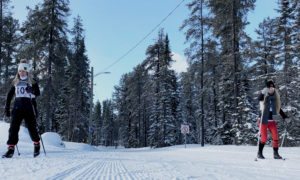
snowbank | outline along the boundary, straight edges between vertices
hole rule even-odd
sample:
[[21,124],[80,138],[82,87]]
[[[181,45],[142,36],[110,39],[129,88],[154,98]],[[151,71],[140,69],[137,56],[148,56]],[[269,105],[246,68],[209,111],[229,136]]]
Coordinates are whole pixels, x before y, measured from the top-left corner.
[[65,145],[61,139],[61,136],[60,138],[59,134],[52,132],[47,132],[43,134],[42,133],[42,138],[45,145],[49,145],[57,147],[65,147]]

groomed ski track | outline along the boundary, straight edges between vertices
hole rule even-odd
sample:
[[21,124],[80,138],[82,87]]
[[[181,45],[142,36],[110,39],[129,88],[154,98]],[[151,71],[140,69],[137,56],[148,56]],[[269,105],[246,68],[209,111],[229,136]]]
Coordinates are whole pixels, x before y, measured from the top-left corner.
[[181,179],[227,180],[244,179],[242,180],[264,179],[277,180],[290,179],[288,180],[298,179],[300,175],[300,170],[299,166],[300,160],[299,156],[300,152],[300,148],[282,148],[281,153],[289,158],[285,161],[277,160],[272,159],[272,148],[267,147],[264,153],[267,160],[252,161],[256,153],[256,146],[211,146],[201,147],[197,145],[188,145],[186,149],[182,146],[178,146],[158,149],[143,148],[139,149],[119,149],[100,147],[98,149],[88,148],[85,149],[76,143],[66,143],[66,148],[61,148],[48,146],[47,157],[41,151],[41,155],[37,158],[32,158],[32,147],[25,145],[18,145],[21,152],[21,156],[14,155],[13,159],[1,159],[0,168],[1,179],[86,179],[116,180],[149,179]]

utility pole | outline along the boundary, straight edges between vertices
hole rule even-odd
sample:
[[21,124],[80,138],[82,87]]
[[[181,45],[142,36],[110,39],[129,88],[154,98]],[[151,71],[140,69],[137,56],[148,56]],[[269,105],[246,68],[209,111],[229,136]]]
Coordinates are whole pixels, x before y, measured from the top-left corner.
[[91,67],[91,85],[90,100],[90,109],[89,124],[89,140],[88,138],[89,144],[92,144],[92,120],[93,110],[92,112],[93,108],[93,77],[94,79],[93,67]]

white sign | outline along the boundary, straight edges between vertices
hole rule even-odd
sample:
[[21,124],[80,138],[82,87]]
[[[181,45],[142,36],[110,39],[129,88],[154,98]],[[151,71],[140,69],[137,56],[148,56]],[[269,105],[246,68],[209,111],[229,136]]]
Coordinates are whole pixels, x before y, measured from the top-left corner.
[[188,134],[189,132],[189,126],[187,125],[181,125],[181,133],[184,134]]

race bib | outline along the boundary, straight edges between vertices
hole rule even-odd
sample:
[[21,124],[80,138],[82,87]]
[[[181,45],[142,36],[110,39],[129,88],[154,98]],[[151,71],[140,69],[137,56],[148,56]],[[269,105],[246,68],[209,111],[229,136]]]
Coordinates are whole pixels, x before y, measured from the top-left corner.
[[27,93],[26,89],[28,85],[30,86],[32,85],[25,82],[22,82],[22,81],[18,83],[19,84],[15,86],[15,94],[17,98],[22,97],[31,98],[35,98],[35,95],[31,93]]

